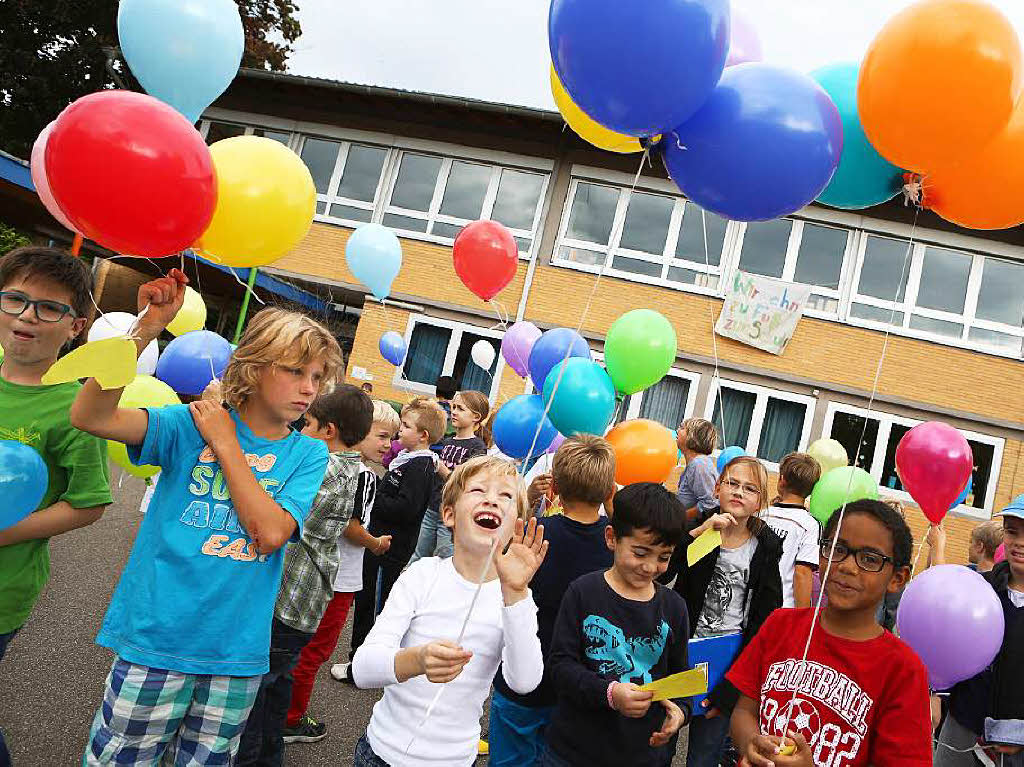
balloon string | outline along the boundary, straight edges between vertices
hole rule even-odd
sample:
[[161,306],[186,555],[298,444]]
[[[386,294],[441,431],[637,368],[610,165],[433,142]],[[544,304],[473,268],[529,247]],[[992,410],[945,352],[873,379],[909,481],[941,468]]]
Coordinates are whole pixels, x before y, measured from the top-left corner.
[[[924,550],[926,542],[922,541],[919,546],[912,565],[911,576],[912,580],[916,572],[920,557]],[[935,527],[935,525],[930,525],[930,527]]]
[[[249,292],[250,296],[260,303],[261,305],[266,306],[266,302],[259,297],[255,290],[250,288],[246,282],[242,281],[232,267],[227,267],[234,278],[245,290],[247,292]],[[257,267],[249,267],[253,269]]]
[[[714,301],[709,301],[708,305],[711,329],[714,362],[713,379],[713,384],[718,401],[719,417],[723,442],[722,449],[726,447],[726,436],[724,403],[721,388],[719,351],[717,345],[716,320],[714,312]],[[706,213],[703,207],[698,206],[701,212],[701,216],[706,280],[710,275],[709,251],[706,221]]]

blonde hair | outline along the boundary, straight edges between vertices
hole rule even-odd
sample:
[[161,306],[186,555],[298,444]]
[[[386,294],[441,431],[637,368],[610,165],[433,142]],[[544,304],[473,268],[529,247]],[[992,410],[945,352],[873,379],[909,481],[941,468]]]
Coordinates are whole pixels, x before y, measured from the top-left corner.
[[402,408],[401,416],[411,415],[417,428],[428,433],[429,442],[433,444],[437,442],[443,437],[447,424],[447,417],[444,411],[433,398],[425,397],[417,397]]
[[478,456],[465,462],[454,469],[444,486],[441,501],[441,508],[453,508],[461,497],[470,481],[477,475],[486,473],[516,479],[516,489],[515,500],[517,516],[526,523],[531,515],[527,498],[526,489],[513,462],[497,456]]
[[685,448],[701,455],[709,455],[716,449],[718,436],[714,426],[709,420],[701,418],[692,418],[681,422],[680,429],[686,430]]
[[580,434],[566,439],[556,452],[552,464],[552,477],[562,502],[576,502],[597,505],[607,500],[615,490],[615,453],[609,442],[603,438],[592,435]]
[[250,320],[237,348],[233,353],[222,379],[222,395],[225,402],[237,411],[254,393],[264,372],[272,365],[291,366],[303,366],[314,360],[323,360],[324,376],[320,383],[318,394],[328,390],[333,383],[342,364],[341,350],[333,335],[321,324],[303,314],[278,308],[268,308],[261,311]]
[[460,398],[467,409],[481,418],[475,428],[475,433],[489,448],[494,443],[489,425],[490,405],[488,397],[480,391],[472,390],[458,391],[455,396]]
[[753,483],[758,487],[759,495],[759,510],[765,510],[769,504],[768,489],[769,482],[767,470],[758,458],[751,456],[737,456],[724,467],[718,482],[720,486],[727,476],[731,476],[731,470],[740,466],[747,466],[753,475]]
[[373,400],[373,409],[372,422],[380,424],[389,430],[393,436],[400,427],[400,419],[398,414],[390,404],[382,400]]

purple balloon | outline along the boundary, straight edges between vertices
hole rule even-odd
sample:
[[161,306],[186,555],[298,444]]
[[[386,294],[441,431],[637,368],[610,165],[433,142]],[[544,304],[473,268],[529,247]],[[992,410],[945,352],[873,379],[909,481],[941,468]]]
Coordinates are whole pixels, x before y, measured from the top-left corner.
[[558,449],[564,442],[566,438],[561,433],[557,433],[555,437],[545,451],[546,453],[551,454],[555,453]]
[[994,590],[981,575],[961,565],[942,565],[930,568],[910,582],[901,599],[897,614],[897,629],[901,638],[914,649],[929,671],[931,688],[946,691],[958,682],[968,679],[988,667],[996,656],[1003,642],[1005,623],[1002,605]]
[[743,15],[733,9],[731,15],[730,27],[731,31],[730,45],[725,67],[747,62],[763,61],[763,54],[760,38],[754,25]]
[[507,330],[502,340],[501,351],[504,359],[520,378],[524,378],[528,375],[530,354],[535,343],[541,336],[541,331],[532,322],[524,321],[518,321]]

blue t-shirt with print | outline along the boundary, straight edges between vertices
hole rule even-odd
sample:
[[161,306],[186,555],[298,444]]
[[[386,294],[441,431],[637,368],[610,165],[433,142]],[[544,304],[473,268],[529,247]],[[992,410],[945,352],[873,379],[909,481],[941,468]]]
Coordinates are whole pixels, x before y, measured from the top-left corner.
[[[162,466],[162,474],[96,641],[130,662],[184,673],[241,676],[254,676],[267,672],[272,616],[283,569],[284,547],[268,555],[260,555],[239,521],[232,504],[226,481],[213,453],[199,433],[186,405],[149,409],[149,424],[143,445],[127,448],[134,463]],[[259,439],[233,411],[238,441],[261,486],[301,525],[322,482],[328,459],[326,443],[292,432],[281,440]]]

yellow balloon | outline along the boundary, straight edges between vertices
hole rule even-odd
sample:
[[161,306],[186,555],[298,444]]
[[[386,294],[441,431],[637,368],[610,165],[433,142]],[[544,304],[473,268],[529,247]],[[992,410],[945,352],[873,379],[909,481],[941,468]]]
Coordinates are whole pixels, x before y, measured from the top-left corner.
[[204,329],[206,324],[207,310],[205,303],[201,295],[190,287],[186,287],[185,292],[184,303],[172,321],[168,324],[166,329],[176,337],[192,331]]
[[[177,395],[167,384],[149,375],[139,375],[123,390],[118,407],[127,408],[158,407],[176,404],[181,404]],[[108,440],[108,454],[111,460],[132,476],[143,478],[152,477],[161,470],[157,466],[135,466],[129,459],[125,445],[119,442]]]
[[217,263],[238,267],[254,267],[272,263],[293,248],[308,232],[314,215],[316,195],[314,183],[309,171],[297,154],[276,141],[258,136],[238,136],[215,142],[210,148],[218,183],[216,207],[210,225],[197,244],[202,253]]
[[820,464],[822,475],[835,468],[848,466],[849,462],[847,452],[841,443],[834,439],[828,438],[821,438],[812,443],[808,448],[807,452]]
[[601,149],[617,153],[634,153],[643,151],[643,147],[637,138],[615,132],[599,124],[580,109],[572,100],[559,79],[553,64],[550,69],[550,85],[552,94],[559,111],[571,129],[587,142]]
[[42,376],[41,383],[45,385],[64,383],[90,377],[94,378],[104,390],[122,388],[129,384],[136,376],[137,364],[137,348],[134,341],[124,336],[117,336],[87,343],[61,358]]

